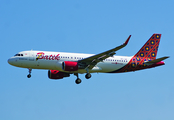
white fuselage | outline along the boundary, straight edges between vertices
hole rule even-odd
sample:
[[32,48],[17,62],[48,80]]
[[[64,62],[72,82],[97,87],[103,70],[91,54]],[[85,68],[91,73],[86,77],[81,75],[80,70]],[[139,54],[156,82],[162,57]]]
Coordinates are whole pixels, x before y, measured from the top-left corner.
[[[84,69],[79,69],[76,71],[64,71],[62,68],[62,62],[67,61],[77,61],[94,55],[92,54],[73,53],[57,52],[39,51],[22,51],[24,52],[20,52],[13,57],[11,57],[8,61],[11,65],[24,68],[39,69],[54,70],[63,71],[61,72],[78,73],[85,73],[88,72]],[[97,63],[91,70],[89,70],[90,73],[99,72],[109,72],[117,70],[125,66],[130,61],[132,57],[118,56],[114,56],[106,59],[102,62]]]

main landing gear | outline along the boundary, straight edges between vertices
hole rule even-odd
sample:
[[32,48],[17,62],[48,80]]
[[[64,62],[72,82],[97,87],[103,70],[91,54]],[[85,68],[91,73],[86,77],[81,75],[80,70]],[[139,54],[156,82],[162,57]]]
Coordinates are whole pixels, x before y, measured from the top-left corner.
[[[74,73],[75,76],[77,76],[77,79],[75,81],[76,84],[79,84],[83,81],[79,78],[78,73]],[[91,78],[91,74],[89,73],[88,72],[85,76],[86,80],[87,79]]]
[[29,74],[27,76],[29,79],[31,77],[31,73],[32,69],[30,67],[29,69]]
[[75,76],[77,76],[77,79],[75,81],[76,84],[80,84],[81,83],[81,79],[78,77],[78,73],[74,73]]
[[89,73],[88,72],[85,76],[86,80],[87,79],[91,78],[91,74]]

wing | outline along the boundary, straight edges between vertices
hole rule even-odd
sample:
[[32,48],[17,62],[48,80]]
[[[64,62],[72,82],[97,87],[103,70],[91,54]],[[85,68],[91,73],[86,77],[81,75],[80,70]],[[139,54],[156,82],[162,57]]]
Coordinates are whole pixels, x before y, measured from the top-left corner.
[[78,61],[78,64],[82,67],[80,68],[87,69],[92,69],[98,62],[102,62],[104,60],[109,57],[111,57],[115,54],[117,54],[115,52],[120,49],[126,46],[131,36],[132,35],[130,35],[125,42],[121,45],[112,49],[96,55],[83,59]]

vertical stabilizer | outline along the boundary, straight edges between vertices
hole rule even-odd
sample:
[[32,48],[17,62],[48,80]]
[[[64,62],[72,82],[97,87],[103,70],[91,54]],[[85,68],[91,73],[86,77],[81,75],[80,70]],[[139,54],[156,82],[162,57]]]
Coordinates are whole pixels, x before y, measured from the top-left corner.
[[[120,69],[116,71],[112,71],[115,72],[119,73],[122,72],[126,72],[139,70],[148,68],[153,67],[155,66],[149,66],[146,64],[153,64],[151,63],[153,62],[157,62],[162,59],[164,58],[162,58],[155,60],[156,58],[158,49],[161,36],[161,34],[153,34],[150,38],[144,45],[131,59],[127,65]],[[164,62],[160,64],[161,65],[165,64],[164,63]],[[152,61],[152,62],[148,62],[151,61]]]
[[152,60],[156,59],[158,49],[161,36],[161,34],[153,34],[150,38],[144,45],[135,55],[135,57],[140,57],[147,58]]

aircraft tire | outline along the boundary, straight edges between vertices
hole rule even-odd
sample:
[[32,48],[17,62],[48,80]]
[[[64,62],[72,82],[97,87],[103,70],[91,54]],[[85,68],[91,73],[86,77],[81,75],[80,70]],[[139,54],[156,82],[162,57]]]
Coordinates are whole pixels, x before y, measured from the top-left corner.
[[81,83],[81,79],[77,78],[75,82],[76,84],[80,84]]
[[30,78],[31,76],[31,74],[28,74],[27,77]]
[[89,73],[88,72],[85,76],[86,80],[87,79],[91,78],[91,74]]

